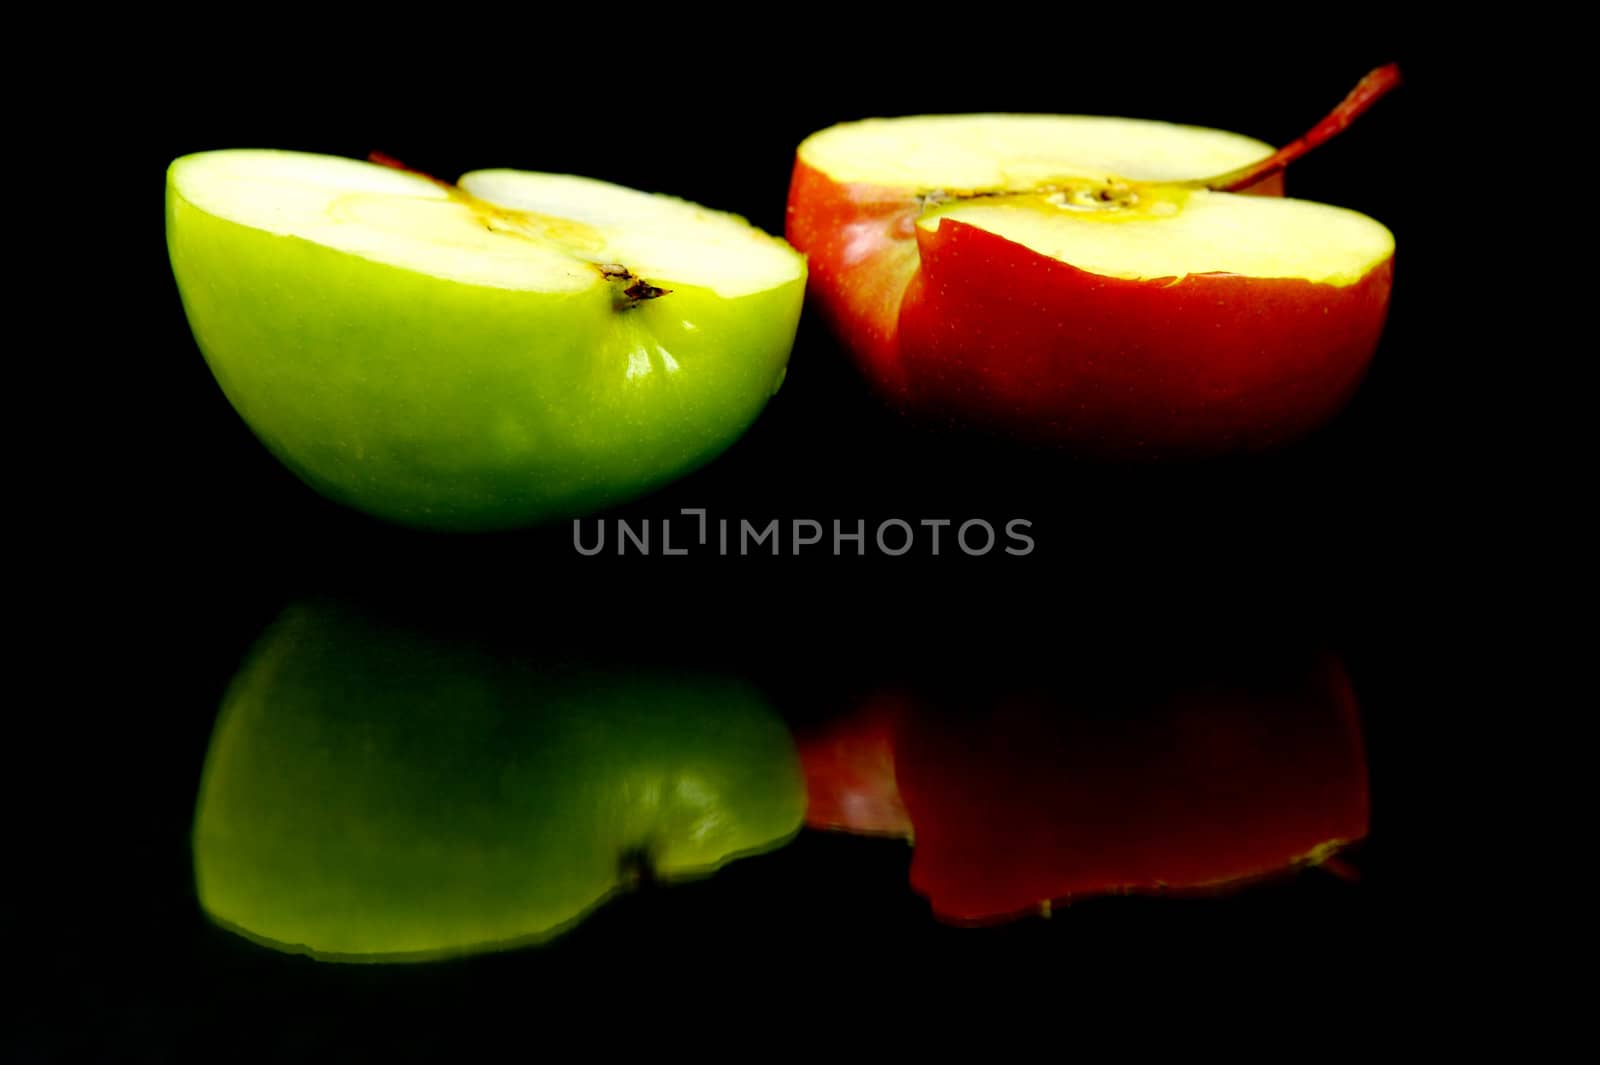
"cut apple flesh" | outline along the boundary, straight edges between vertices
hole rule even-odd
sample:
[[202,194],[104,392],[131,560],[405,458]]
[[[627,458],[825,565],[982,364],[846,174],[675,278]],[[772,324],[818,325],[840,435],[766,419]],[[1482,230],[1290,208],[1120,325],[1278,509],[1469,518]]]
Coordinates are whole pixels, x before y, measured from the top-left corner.
[[590,227],[605,241],[604,251],[589,253],[598,260],[623,265],[637,276],[661,284],[682,283],[709,288],[728,299],[775,287],[800,277],[801,263],[790,248],[735,216],[709,210],[671,197],[649,194],[587,178],[506,170],[486,170],[463,175],[459,186],[472,195],[508,209],[564,218]]
[[801,276],[803,264],[785,245],[738,218],[675,199],[574,176],[498,171],[469,175],[456,190],[419,174],[347,159],[290,152],[243,150],[196,154],[177,162],[172,177],[176,192],[204,213],[277,235],[299,238],[374,261],[474,286],[557,293],[643,280],[656,287],[697,286],[729,299],[777,287]]
[[1137,280],[1180,278],[1193,274],[1222,273],[1264,278],[1298,278],[1342,287],[1355,283],[1393,254],[1394,240],[1386,228],[1357,212],[1291,199],[1248,196],[1156,186],[1153,192],[1129,202],[1102,206],[1081,206],[1051,195],[1012,196],[957,201],[920,217],[918,227],[933,230],[946,219],[976,226],[1048,257],[1101,276]]
[[1025,191],[1066,178],[1106,179],[1116,177],[1145,182],[1180,181],[1227,171],[1272,154],[1271,145],[1233,133],[1152,121],[1083,116],[976,114],[867,120],[831,127],[808,138],[798,150],[802,161],[841,183],[928,189]]
[[1086,272],[1119,279],[1148,280],[1214,273],[1266,278],[1295,278],[1342,287],[1357,282],[1393,254],[1393,237],[1384,226],[1356,212],[1303,201],[1212,192],[1184,187],[1182,183],[1242,166],[1271,153],[1270,146],[1232,133],[1144,121],[1067,116],[969,115],[867,121],[835,127],[813,136],[800,148],[800,160],[837,182],[911,189],[923,199],[918,228],[935,231],[945,219],[971,225]]

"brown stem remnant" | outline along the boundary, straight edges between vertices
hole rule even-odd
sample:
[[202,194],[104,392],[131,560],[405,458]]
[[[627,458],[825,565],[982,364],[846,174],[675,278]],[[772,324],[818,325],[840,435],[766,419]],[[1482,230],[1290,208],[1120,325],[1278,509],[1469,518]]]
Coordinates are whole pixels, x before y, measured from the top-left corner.
[[1044,195],[1059,205],[1083,209],[1125,208],[1136,206],[1144,198],[1139,189],[1165,184],[1178,188],[1233,192],[1248,188],[1284,170],[1288,165],[1344,130],[1380,99],[1402,83],[1398,65],[1391,63],[1369,72],[1332,111],[1304,135],[1265,158],[1217,176],[1178,182],[1132,182],[1114,177],[1099,181],[1092,179],[1066,179],[1050,181],[1024,189],[931,190],[918,195],[919,210],[926,211],[951,201],[1026,195]]
[[670,294],[671,290],[661,288],[650,284],[636,275],[626,267],[619,264],[596,264],[602,276],[617,287],[621,298],[617,300],[618,309],[628,309],[643,301]]
[[1369,72],[1345,98],[1325,117],[1304,135],[1262,160],[1214,177],[1183,183],[1189,187],[1231,192],[1247,188],[1282,171],[1289,164],[1344,130],[1381,98],[1401,84],[1401,76],[1398,64],[1391,63]]
[[377,165],[417,175],[426,179],[445,189],[453,195],[466,195],[457,185],[412,167],[397,158],[376,149],[368,153],[367,161]]

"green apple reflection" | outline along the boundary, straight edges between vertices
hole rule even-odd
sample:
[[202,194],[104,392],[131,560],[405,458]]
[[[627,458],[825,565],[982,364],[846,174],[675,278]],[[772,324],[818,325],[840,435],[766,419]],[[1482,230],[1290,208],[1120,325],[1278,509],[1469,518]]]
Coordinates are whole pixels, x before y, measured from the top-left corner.
[[260,943],[332,961],[422,960],[538,942],[568,929],[614,893],[645,876],[667,881],[707,875],[732,859],[778,847],[798,833],[807,801],[792,737],[755,689],[729,678],[668,672],[628,672],[562,663],[542,666],[528,656],[432,635],[377,619],[347,606],[317,603],[292,607],[264,635],[226,694],[202,777],[192,838],[198,899],[213,920]]

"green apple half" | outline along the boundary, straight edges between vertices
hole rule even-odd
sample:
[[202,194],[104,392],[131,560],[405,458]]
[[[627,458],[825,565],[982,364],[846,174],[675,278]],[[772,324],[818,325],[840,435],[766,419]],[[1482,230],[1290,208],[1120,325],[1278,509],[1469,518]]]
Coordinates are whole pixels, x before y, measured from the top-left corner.
[[754,689],[717,675],[606,670],[567,663],[548,666],[374,618],[344,605],[310,604],[291,608],[263,638],[230,687],[206,758],[193,829],[194,866],[199,904],[220,925],[270,947],[340,962],[424,960],[539,942],[569,928],[608,897],[645,877],[665,882],[707,875],[734,858],[776,848],[798,833],[807,804],[803,777],[789,730]]
[[404,170],[341,158],[279,151],[231,150],[184,156],[169,167],[166,235],[173,269],[194,336],[228,399],[267,447],[310,485],[332,499],[397,523],[454,530],[502,529],[582,513],[640,494],[711,460],[740,436],[782,382],[797,326],[807,274],[803,257],[735,216],[581,177],[498,170],[468,174],[456,187]]

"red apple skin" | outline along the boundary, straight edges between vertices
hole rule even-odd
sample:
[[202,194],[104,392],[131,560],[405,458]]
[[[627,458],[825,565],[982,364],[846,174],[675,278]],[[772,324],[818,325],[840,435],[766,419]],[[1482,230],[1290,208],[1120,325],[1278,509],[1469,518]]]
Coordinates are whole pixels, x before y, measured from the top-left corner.
[[878,693],[849,714],[806,729],[795,737],[808,788],[808,802],[805,823],[809,828],[910,839],[912,835],[912,825],[899,794],[894,771],[893,739],[909,703],[905,696],[897,693]]
[[917,230],[921,266],[905,292],[898,323],[908,394],[919,410],[1002,430],[1015,424],[1046,441],[1094,454],[1171,457],[1260,450],[1291,441],[1326,423],[1346,404],[1366,372],[1384,322],[1392,277],[1392,256],[1354,285],[1339,287],[1293,279],[1259,279],[1226,274],[1191,275],[1180,281],[1112,279],[1079,270],[971,225],[945,220],[936,231]]
[[919,268],[915,221],[919,210],[915,191],[864,184],[837,183],[797,158],[792,176],[786,215],[786,239],[808,256],[808,300],[819,309],[837,336],[844,340],[866,377],[894,401],[905,403],[899,344],[899,311],[907,287]]
[[1242,686],[1189,686],[1156,705],[1115,713],[1073,713],[1049,699],[1022,695],[999,698],[987,713],[909,713],[895,735],[894,763],[900,795],[916,831],[910,882],[941,920],[957,924],[992,924],[1039,912],[1041,905],[1115,893],[1211,894],[1286,872],[1367,835],[1369,817],[1367,771],[1356,704],[1342,666],[1326,657],[1300,682],[1259,689]]
[[[914,191],[836,182],[797,158],[790,189],[785,235],[809,257],[811,298],[877,390],[909,413],[1110,458],[1188,458],[1268,449],[1308,434],[1335,416],[1356,390],[1378,345],[1392,285],[1392,256],[1351,286],[1217,274],[1139,281],[1108,278],[1075,269],[976,227],[946,219],[932,232],[915,226],[919,206]],[[1282,195],[1281,174],[1247,190],[1252,194]]]

